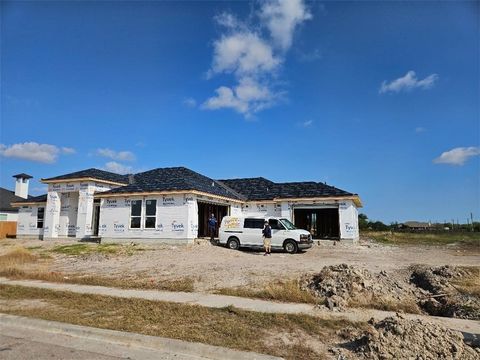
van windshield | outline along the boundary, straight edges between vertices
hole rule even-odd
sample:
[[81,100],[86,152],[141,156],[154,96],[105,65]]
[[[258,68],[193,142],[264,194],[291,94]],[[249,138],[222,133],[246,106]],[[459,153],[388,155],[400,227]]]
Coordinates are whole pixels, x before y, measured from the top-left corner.
[[283,223],[287,230],[294,230],[297,228],[287,219],[282,219],[284,218],[280,219],[282,223]]

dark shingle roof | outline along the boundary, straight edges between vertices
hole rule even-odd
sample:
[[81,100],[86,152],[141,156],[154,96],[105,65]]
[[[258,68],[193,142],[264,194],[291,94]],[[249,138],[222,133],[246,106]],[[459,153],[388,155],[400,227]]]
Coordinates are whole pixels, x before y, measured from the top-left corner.
[[237,192],[243,195],[247,201],[248,200],[273,199],[274,193],[275,183],[269,180],[262,177],[255,178],[249,178],[226,180],[218,180],[222,183]]
[[111,194],[132,193],[143,192],[166,191],[196,190],[214,195],[227,197],[235,199],[242,199],[241,195],[221,183],[184,167],[172,167],[170,168],[160,168],[136,174],[133,176],[134,182],[131,184],[110,190],[102,193],[102,195]]
[[351,193],[335,187],[319,182],[293,182],[291,183],[280,183],[275,185],[279,188],[279,198],[298,198],[325,197],[346,196],[350,196],[355,195]]
[[259,200],[271,200],[275,198],[304,198],[323,197],[346,196],[355,195],[345,191],[323,183],[311,182],[276,183],[264,178],[244,178],[242,179],[237,179],[219,180],[223,183],[234,190],[246,196],[247,199],[252,201]]
[[128,184],[128,175],[121,175],[114,173],[106,171],[93,168],[88,169],[63,175],[45,179],[41,179],[47,182],[53,180],[63,180],[83,178],[92,178],[100,180],[109,181],[120,183]]
[[47,194],[42,194],[44,195],[34,196],[36,197],[31,196],[30,195],[28,199],[19,198],[21,199],[17,201],[17,200],[11,202],[18,203],[43,203],[47,201]]
[[102,193],[102,195],[170,191],[188,191],[194,190],[210,194],[234,199],[255,201],[260,200],[271,200],[277,198],[302,198],[348,196],[356,195],[323,183],[307,182],[275,183],[263,177],[238,179],[214,180],[184,167],[172,167],[170,168],[160,168],[132,175],[120,175],[94,168],[46,179],[42,181],[57,180],[64,180],[88,177],[103,180],[125,183],[126,185]]
[[16,212],[19,210],[9,205],[13,202],[22,201],[28,200],[21,197],[15,195],[15,192],[4,188],[0,187],[0,211],[12,212]]

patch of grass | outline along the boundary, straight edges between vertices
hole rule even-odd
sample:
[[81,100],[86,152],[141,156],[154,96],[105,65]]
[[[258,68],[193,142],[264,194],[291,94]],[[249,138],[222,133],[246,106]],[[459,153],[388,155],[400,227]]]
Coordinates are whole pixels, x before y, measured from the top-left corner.
[[157,289],[171,291],[192,292],[196,289],[194,287],[195,283],[194,279],[188,277],[173,280],[157,281],[156,285],[154,280],[154,284],[152,288]]
[[480,233],[476,232],[437,232],[439,233],[421,232],[412,233],[406,232],[378,232],[370,231],[361,233],[362,237],[369,238],[380,243],[394,245],[445,245],[458,243],[458,245],[465,247],[473,247],[480,248]]
[[317,304],[323,301],[317,297],[316,297],[308,291],[301,289],[299,282],[296,280],[290,280],[286,281],[280,281],[265,285],[262,289],[255,289],[246,287],[230,288],[224,288],[218,289],[213,293],[225,295],[244,297],[255,298],[285,302],[308,303]]
[[172,280],[165,280],[152,278],[150,279],[140,279],[105,277],[93,275],[74,274],[50,271],[26,271],[16,267],[5,268],[0,267],[0,276],[18,280],[39,280],[51,282],[110,287],[128,289],[139,289],[158,290],[188,292],[193,292],[195,288],[195,279],[188,277]]
[[348,302],[348,306],[354,308],[375,309],[379,310],[388,311],[402,312],[414,314],[421,314],[422,312],[414,299],[408,300],[409,299],[399,300],[375,297],[373,294],[371,294],[367,296],[357,297],[352,299]]
[[38,250],[43,249],[43,246],[28,246],[30,247],[26,247],[26,249],[31,250]]
[[72,256],[88,255],[98,253],[96,254],[113,255],[133,255],[137,251],[143,251],[144,249],[133,245],[111,244],[104,244],[82,243],[74,243],[76,244],[61,245],[55,246],[51,251],[54,253]]
[[293,344],[273,344],[269,339],[271,335],[279,332],[298,333],[305,333],[323,343],[331,342],[336,336],[337,331],[348,326],[362,328],[361,324],[338,319],[333,320],[321,319],[305,315],[277,314],[270,314],[245,311],[232,307],[218,309],[198,306],[136,299],[115,298],[106,296],[79,294],[42,289],[0,285],[0,299],[16,302],[21,300],[34,299],[43,301],[42,307],[24,307],[0,306],[1,311],[7,313],[100,328],[111,329],[197,342],[284,357],[288,359],[316,359],[326,356],[306,347],[301,337]]
[[52,252],[67,255],[82,255],[91,252],[91,249],[90,249],[88,244],[82,244],[78,243],[80,244],[64,245],[60,245],[56,246],[51,250]]

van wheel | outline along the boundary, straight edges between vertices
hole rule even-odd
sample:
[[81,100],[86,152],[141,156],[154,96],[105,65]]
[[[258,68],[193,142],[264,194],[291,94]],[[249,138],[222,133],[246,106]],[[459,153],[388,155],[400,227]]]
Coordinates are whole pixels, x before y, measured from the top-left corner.
[[296,253],[298,250],[298,246],[296,242],[292,240],[286,240],[284,244],[284,248],[287,253],[292,254]]
[[233,237],[228,240],[227,245],[228,248],[234,250],[238,250],[240,246],[239,240],[238,239]]

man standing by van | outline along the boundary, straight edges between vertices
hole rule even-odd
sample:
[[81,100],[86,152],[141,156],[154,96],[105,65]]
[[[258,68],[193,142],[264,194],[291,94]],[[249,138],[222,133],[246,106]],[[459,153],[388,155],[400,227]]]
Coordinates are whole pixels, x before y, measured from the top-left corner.
[[213,212],[208,220],[208,229],[210,233],[210,239],[213,243],[215,235],[216,232],[217,220],[214,215]]
[[271,241],[272,235],[271,228],[268,221],[265,221],[265,223],[263,231],[262,230],[263,236],[263,240],[265,251],[264,257],[271,254]]

